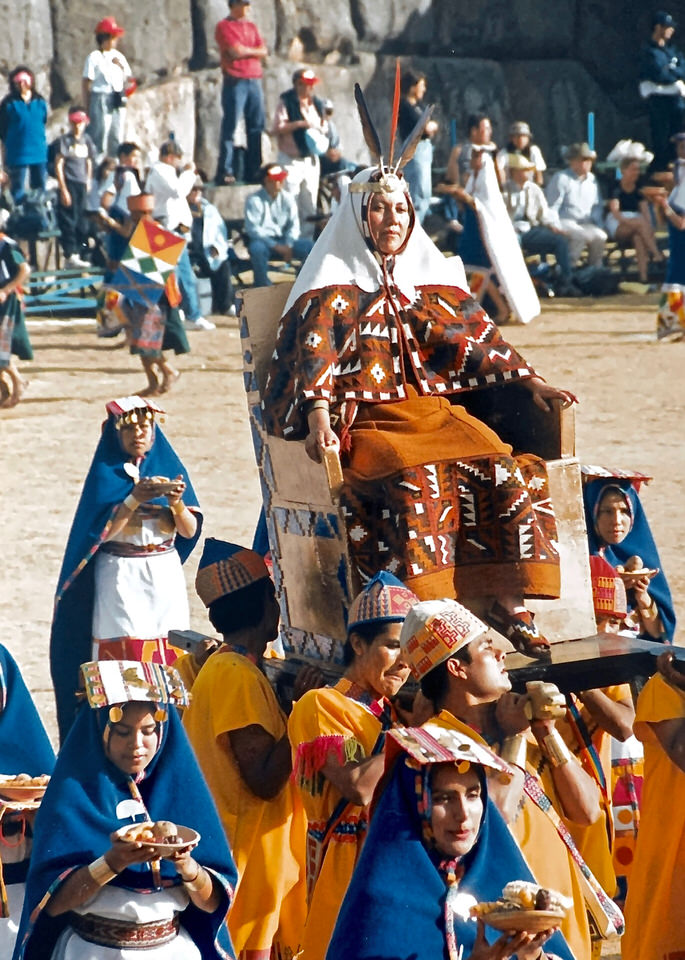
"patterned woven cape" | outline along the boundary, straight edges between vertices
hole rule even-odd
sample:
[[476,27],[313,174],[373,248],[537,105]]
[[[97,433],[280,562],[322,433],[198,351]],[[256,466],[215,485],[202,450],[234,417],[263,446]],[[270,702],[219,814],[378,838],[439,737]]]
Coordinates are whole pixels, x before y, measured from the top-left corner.
[[370,294],[348,284],[304,293],[281,320],[263,402],[266,427],[270,433],[290,439],[302,439],[308,430],[301,404],[317,398],[327,399],[347,423],[343,406],[346,402],[379,402],[406,399],[406,382],[414,382],[421,393],[428,395],[448,395],[536,375],[515,349],[502,338],[500,331],[475,300],[457,287],[427,285],[417,289],[415,301],[411,302],[396,290],[391,296],[383,288]]

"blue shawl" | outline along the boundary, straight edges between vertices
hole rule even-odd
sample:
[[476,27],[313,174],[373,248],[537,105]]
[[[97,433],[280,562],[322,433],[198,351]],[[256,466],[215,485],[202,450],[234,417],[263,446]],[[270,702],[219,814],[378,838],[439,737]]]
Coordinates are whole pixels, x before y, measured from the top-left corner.
[[[26,773],[32,776],[51,774],[55,763],[55,755],[38,713],[16,663],[5,647],[0,644],[0,773],[11,775]],[[3,864],[2,875],[5,883],[10,884],[24,882],[28,868],[28,859],[20,862]]]
[[25,772],[32,776],[51,773],[55,762],[54,752],[36,708],[15,661],[7,649],[0,643],[0,773],[14,775]]
[[[422,818],[419,809],[421,793],[417,788],[417,778],[423,776],[400,757],[373,813],[367,838],[344,899],[325,960],[448,960],[444,914],[446,885],[437,868],[438,857],[423,842]],[[480,901],[497,900],[508,881],[534,879],[516,843],[484,789],[484,812],[476,844],[462,862],[465,869],[458,891],[470,894]],[[470,956],[477,932],[476,920],[464,921],[455,916],[456,948],[463,947],[464,960]],[[565,960],[573,960],[573,956],[562,935],[557,931],[544,948]],[[502,935],[486,926],[486,937],[491,944]]]
[[[601,554],[614,567],[625,564],[632,555],[639,555],[647,568],[659,568],[659,573],[650,581],[649,593],[656,603],[663,627],[663,641],[672,644],[676,621],[672,597],[646,515],[637,492],[629,479],[603,478],[593,480],[585,485],[583,492],[590,554]],[[615,487],[628,500],[632,514],[632,526],[627,536],[619,544],[607,545],[601,540],[596,530],[596,518],[601,498],[608,487]],[[630,593],[628,597],[629,608],[633,609]],[[643,635],[643,639],[654,640],[651,636]]]
[[[34,851],[28,876],[24,909],[14,957],[19,960],[51,955],[52,945],[67,922],[66,914],[52,919],[43,911],[45,894],[52,894],[70,873],[103,855],[111,847],[110,834],[127,823],[142,822],[146,817],[131,810],[130,778],[107,759],[102,740],[109,717],[109,707],[96,710],[83,706],[58,757],[55,770],[36,817],[34,835]],[[225,920],[237,881],[237,873],[219,816],[175,709],[170,707],[168,718],[159,725],[159,747],[137,786],[151,820],[166,819],[197,830],[202,837],[192,856],[218,879],[225,891],[218,909],[212,915],[199,910],[191,903],[181,915],[181,922],[200,949],[203,958],[235,958]],[[154,888],[150,866],[143,864],[126,869],[110,883],[132,890],[149,891]],[[162,860],[162,885],[182,882],[170,862]],[[117,806],[123,803],[130,808],[117,814]]]
[[[80,664],[91,659],[92,623],[94,596],[94,569],[91,561],[107,535],[112,518],[117,508],[133,488],[134,483],[123,467],[129,461],[122,449],[114,417],[110,415],[106,421],[85,482],[69,536],[57,588],[50,644],[51,673],[56,696],[58,725],[62,742],[73,721],[75,709],[74,693],[77,689]],[[186,469],[159,427],[155,423],[152,447],[139,466],[141,476],[164,476],[172,479],[180,474],[187,485],[183,500],[196,516],[197,528],[194,537],[189,539],[176,535],[175,545],[182,562],[186,560],[200,536],[202,525],[202,514]],[[165,496],[149,502],[158,505],[167,505]]]

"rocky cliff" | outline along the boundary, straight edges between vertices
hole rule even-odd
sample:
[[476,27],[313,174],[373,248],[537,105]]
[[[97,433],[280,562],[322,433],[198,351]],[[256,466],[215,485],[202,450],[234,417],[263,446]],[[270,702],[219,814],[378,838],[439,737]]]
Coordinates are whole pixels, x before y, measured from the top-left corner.
[[[585,137],[587,111],[595,111],[598,150],[604,156],[619,137],[647,138],[644,110],[637,95],[636,56],[647,34],[652,5],[640,0],[625,0],[621,3],[592,0],[341,0],[255,0],[252,12],[272,52],[264,78],[268,113],[272,114],[279,92],[288,86],[291,72],[300,63],[314,64],[322,79],[321,93],[333,99],[347,157],[365,160],[359,127],[351,105],[351,88],[356,79],[364,86],[378,120],[387,121],[394,57],[427,73],[430,100],[435,101],[442,130],[436,142],[438,164],[444,161],[455,126],[461,136],[468,113],[485,108],[493,119],[497,142],[503,142],[511,119],[527,119],[549,162],[557,163],[559,145]],[[182,144],[210,174],[214,173],[220,117],[218,60],[213,38],[215,23],[228,12],[226,0],[93,0],[0,0],[0,9],[8,26],[0,38],[0,72],[5,74],[21,61],[32,67],[55,109],[53,128],[64,124],[64,105],[80,98],[80,76],[84,59],[93,46],[93,27],[100,17],[113,13],[128,31],[120,44],[142,86],[131,100],[129,133],[150,149],[173,129]],[[665,4],[685,28],[685,0]]]

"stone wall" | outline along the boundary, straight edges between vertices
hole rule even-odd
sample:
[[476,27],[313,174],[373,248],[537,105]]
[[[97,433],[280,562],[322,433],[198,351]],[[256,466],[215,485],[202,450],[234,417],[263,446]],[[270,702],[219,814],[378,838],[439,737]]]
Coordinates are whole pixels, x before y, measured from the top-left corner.
[[[651,6],[642,0],[625,0],[619,5],[588,0],[412,0],[340,0],[333,6],[324,0],[259,0],[252,12],[272,52],[264,77],[268,116],[272,115],[279,92],[287,86],[293,69],[301,63],[314,64],[322,77],[321,92],[335,101],[346,156],[361,161],[366,156],[350,97],[355,79],[365,87],[374,112],[386,127],[394,56],[425,71],[441,130],[436,142],[438,164],[445,160],[453,127],[462,135],[467,114],[485,108],[493,118],[496,139],[502,143],[511,119],[527,119],[550,162],[557,163],[560,145],[585,136],[587,111],[595,111],[598,149],[604,155],[619,137],[647,138],[644,109],[637,95],[636,58],[648,31]],[[80,99],[82,64],[93,45],[93,26],[102,15],[113,14],[128,30],[120,44],[143,88],[131,100],[129,131],[148,148],[163,139],[171,128],[208,173],[214,173],[220,117],[220,82],[213,28],[229,8],[224,0],[112,0],[0,0],[0,14],[11,27],[0,40],[0,74],[25,61],[36,72],[38,83],[55,108]],[[685,0],[665,4],[685,26]],[[63,125],[63,113],[56,113],[52,128]]]

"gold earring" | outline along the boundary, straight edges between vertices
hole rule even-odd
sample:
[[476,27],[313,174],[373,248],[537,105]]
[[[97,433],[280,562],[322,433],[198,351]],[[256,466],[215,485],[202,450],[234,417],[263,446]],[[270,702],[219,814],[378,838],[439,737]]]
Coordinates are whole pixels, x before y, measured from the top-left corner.
[[158,708],[154,714],[154,720],[159,723],[164,722],[167,718],[167,714],[166,710],[162,708]]
[[120,722],[123,718],[123,711],[121,707],[117,705],[113,705],[115,706],[110,707],[109,714],[109,721],[114,724]]

